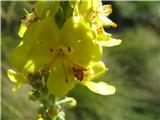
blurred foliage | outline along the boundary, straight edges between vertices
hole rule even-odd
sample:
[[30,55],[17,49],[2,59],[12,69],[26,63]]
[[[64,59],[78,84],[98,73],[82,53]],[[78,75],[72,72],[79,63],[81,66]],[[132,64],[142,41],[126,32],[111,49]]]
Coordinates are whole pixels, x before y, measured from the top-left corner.
[[[106,28],[106,30],[117,34],[112,35],[117,38],[121,38],[123,41],[122,45],[112,48],[105,48],[104,61],[109,68],[110,69],[108,73],[98,79],[106,81],[112,84],[117,87],[117,91],[115,95],[109,96],[102,96],[92,93],[86,88],[82,86],[77,85],[75,89],[70,92],[69,96],[75,97],[77,101],[77,106],[71,110],[66,109],[66,114],[67,120],[156,120],[160,119],[160,96],[159,92],[160,84],[160,73],[159,75],[160,67],[160,46],[159,42],[160,34],[159,27],[160,29],[160,2],[147,2],[143,1],[139,2],[121,2],[116,1],[112,2],[103,2],[106,3],[111,3],[113,6],[113,14],[109,17],[119,25],[119,27],[115,29],[110,29]],[[14,1],[10,2],[3,1],[1,7],[2,36],[1,37],[2,45],[1,49],[2,71],[2,77],[1,75],[2,83],[2,120],[29,120],[36,119],[38,106],[38,102],[33,102],[28,100],[27,92],[31,87],[23,85],[17,92],[13,93],[11,89],[14,84],[10,82],[6,75],[6,70],[11,67],[8,61],[12,51],[15,46],[19,43],[20,39],[17,34],[20,19],[23,15],[25,13],[23,9],[31,9],[31,3],[25,2],[18,2]]]
[[147,26],[152,26],[156,31],[160,33],[160,29],[159,31],[160,25],[160,1],[149,2],[145,1],[125,1],[121,2],[115,1],[116,2],[111,2],[112,6],[113,4],[113,12],[110,17],[114,19],[116,23],[119,23],[119,25],[118,29],[123,29],[127,27],[132,27],[139,23]]

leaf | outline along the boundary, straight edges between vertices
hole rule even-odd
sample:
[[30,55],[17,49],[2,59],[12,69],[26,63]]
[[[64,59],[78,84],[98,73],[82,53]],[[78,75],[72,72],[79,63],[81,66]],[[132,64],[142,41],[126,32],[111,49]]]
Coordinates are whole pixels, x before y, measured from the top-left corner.
[[60,2],[63,9],[64,14],[65,16],[65,20],[66,20],[73,15],[73,8],[70,6],[69,1],[65,1],[65,2],[62,1]]

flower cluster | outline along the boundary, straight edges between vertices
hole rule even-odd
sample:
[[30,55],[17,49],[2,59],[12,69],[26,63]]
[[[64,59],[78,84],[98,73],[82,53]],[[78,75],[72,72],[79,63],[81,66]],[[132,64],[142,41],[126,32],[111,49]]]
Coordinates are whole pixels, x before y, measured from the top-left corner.
[[35,87],[47,86],[48,91],[56,96],[63,96],[67,94],[70,90],[74,88],[75,84],[78,83],[86,86],[92,91],[104,95],[112,94],[116,91],[114,87],[103,82],[95,82],[91,81],[104,73],[108,70],[102,61],[102,46],[110,47],[121,44],[121,40],[117,40],[113,38],[111,34],[105,32],[103,26],[110,26],[114,27],[118,26],[107,17],[112,11],[111,5],[102,5],[101,0],[90,0],[84,1],[79,0],[75,1],[39,1],[35,3],[34,8],[31,12],[27,13],[22,19],[20,29],[18,34],[23,39],[13,52],[10,60],[15,70],[9,69],[8,74],[9,78],[19,86],[21,84],[30,84]]

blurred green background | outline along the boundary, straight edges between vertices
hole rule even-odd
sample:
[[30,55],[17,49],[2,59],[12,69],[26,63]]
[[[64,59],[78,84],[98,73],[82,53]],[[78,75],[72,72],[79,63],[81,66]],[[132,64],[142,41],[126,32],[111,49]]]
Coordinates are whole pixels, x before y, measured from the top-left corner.
[[[77,100],[77,106],[74,108],[65,110],[67,120],[160,120],[160,2],[147,2],[143,1],[139,2],[128,2],[126,1],[122,2],[114,1],[112,2],[103,2],[104,4],[108,3],[112,4],[113,9],[113,13],[109,17],[118,24],[118,28],[106,28],[106,31],[111,32],[115,38],[119,38],[123,40],[123,42],[120,46],[109,48],[104,48],[104,53],[103,60],[108,68],[109,66],[109,71],[103,76],[98,79],[107,82],[117,87],[117,91],[114,95],[108,96],[101,96],[91,92],[86,88],[82,86],[77,85],[75,89],[68,94],[73,97]],[[29,86],[25,85],[14,93],[10,90],[14,85],[8,78],[6,74],[7,69],[12,67],[11,66],[8,61],[11,52],[16,46],[20,41],[20,39],[17,34],[20,22],[20,18],[24,15],[24,8],[28,9],[32,8],[29,2],[18,2],[14,1],[10,2],[2,1],[1,4],[1,57],[2,67],[1,71],[2,89],[2,99],[1,104],[2,112],[1,114],[2,120],[35,120],[37,115],[37,111],[39,106],[39,102],[33,102],[28,100],[27,92],[31,89]]]

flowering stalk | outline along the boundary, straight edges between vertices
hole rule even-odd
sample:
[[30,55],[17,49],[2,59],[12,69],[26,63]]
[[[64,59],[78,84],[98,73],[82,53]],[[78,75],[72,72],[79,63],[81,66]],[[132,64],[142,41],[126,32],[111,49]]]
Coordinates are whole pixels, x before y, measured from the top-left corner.
[[110,47],[121,44],[121,40],[113,39],[111,34],[105,32],[103,27],[105,26],[109,27],[110,26],[114,27],[118,26],[107,17],[112,11],[111,5],[105,5],[103,6],[100,0],[78,0],[74,1],[40,1],[36,2],[32,11],[27,13],[22,19],[22,20],[18,34],[22,39],[20,43],[15,49],[12,54],[11,59],[11,63],[16,70],[8,69],[8,76],[12,81],[17,83],[13,90],[15,90],[22,84],[28,84],[32,86],[33,90],[29,94],[29,98],[33,100],[37,100],[41,102],[41,107],[39,111],[39,119],[52,120],[54,119],[59,120],[57,119],[63,120],[65,115],[62,109],[61,104],[67,104],[71,107],[76,105],[76,101],[72,98],[66,98],[62,99],[69,91],[73,89],[76,83],[86,86],[87,88],[96,93],[103,95],[109,95],[115,93],[115,87],[103,82],[96,82],[90,81],[96,78],[105,73],[108,69],[101,60],[103,51],[102,46]]

